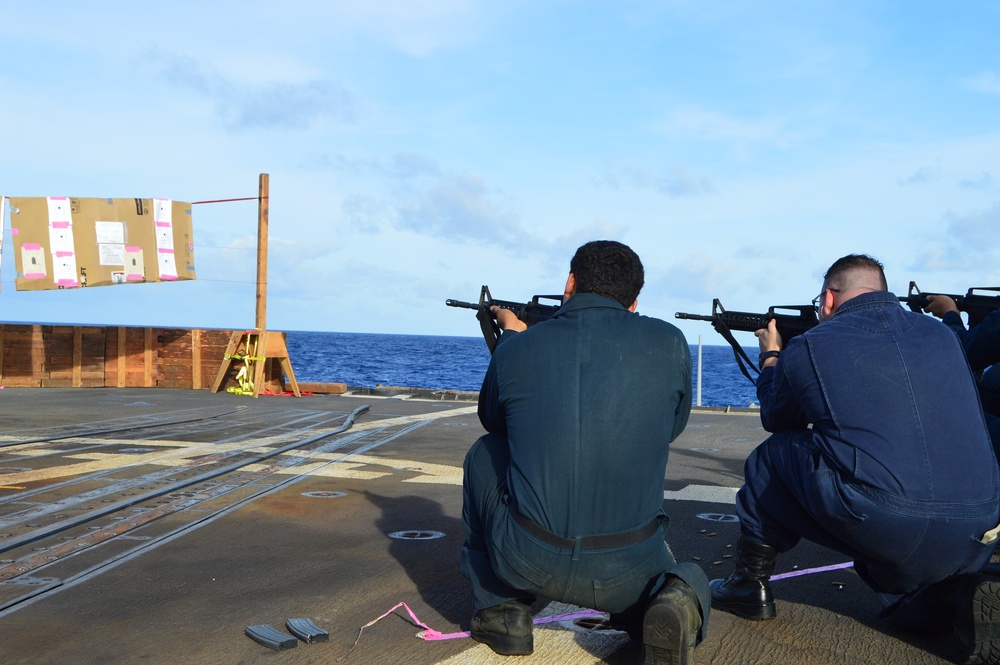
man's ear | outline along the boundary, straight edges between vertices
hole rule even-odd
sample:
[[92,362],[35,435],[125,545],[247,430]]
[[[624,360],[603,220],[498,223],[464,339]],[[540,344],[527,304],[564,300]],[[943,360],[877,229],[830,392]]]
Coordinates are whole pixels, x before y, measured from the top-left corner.
[[576,294],[576,279],[574,274],[571,271],[568,276],[564,290],[564,301],[568,300],[571,297]]
[[638,302],[636,298],[633,302],[628,308],[629,311],[633,313],[636,311]]
[[832,289],[826,289],[823,295],[819,319],[824,320],[832,316],[835,311],[835,301],[836,295]]

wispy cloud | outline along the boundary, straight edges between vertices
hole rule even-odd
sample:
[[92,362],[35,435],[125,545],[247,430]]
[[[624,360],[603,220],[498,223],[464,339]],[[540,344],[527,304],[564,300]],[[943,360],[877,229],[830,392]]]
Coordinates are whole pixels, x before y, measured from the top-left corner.
[[341,209],[352,228],[367,233],[380,233],[392,229],[409,231],[425,236],[441,238],[458,242],[475,242],[498,246],[504,249],[538,247],[542,244],[523,228],[517,213],[505,200],[506,196],[502,191],[490,187],[486,179],[480,175],[447,172],[434,160],[419,154],[401,152],[388,159],[368,157],[350,157],[336,153],[311,155],[303,165],[308,169],[347,172],[365,177],[375,176],[382,180],[383,193],[349,195],[342,204]]
[[301,168],[311,171],[331,171],[404,180],[422,177],[439,177],[443,171],[435,160],[415,153],[401,152],[388,159],[381,159],[369,156],[350,156],[338,153],[310,153],[298,164]]
[[667,293],[672,300],[683,299],[710,303],[712,299],[731,290],[732,280],[739,274],[734,263],[723,261],[703,253],[697,253],[689,256],[666,267],[644,290],[656,305],[661,303]]
[[939,163],[932,166],[925,166],[918,169],[908,177],[900,179],[897,181],[900,186],[906,186],[922,184],[936,181],[940,179],[941,173],[941,168]]
[[354,121],[356,114],[356,100],[350,92],[328,80],[316,79],[302,82],[272,81],[256,84],[240,83],[224,76],[210,64],[190,58],[152,53],[146,59],[157,70],[160,77],[169,83],[195,92],[213,103],[217,113],[226,127],[232,130],[245,130],[265,128],[292,129],[306,128],[321,118],[331,118],[345,122]]
[[397,207],[396,227],[434,236],[455,240],[484,241],[512,248],[524,243],[525,234],[515,213],[496,201],[496,193],[490,191],[483,177],[463,175],[441,176],[429,187],[418,192]]
[[988,95],[996,95],[1000,96],[1000,76],[991,71],[985,71],[960,79],[959,84],[963,87],[971,91]]
[[675,165],[668,168],[665,173],[659,173],[635,166],[625,166],[616,170],[610,170],[595,179],[595,184],[616,189],[624,185],[643,190],[651,190],[668,197],[674,198],[715,193],[715,187],[707,175],[695,176],[682,166]]
[[734,141],[738,143],[754,143],[774,140],[782,134],[783,123],[775,119],[768,118],[755,120],[746,120],[722,113],[703,109],[693,106],[686,106],[673,113],[661,127],[663,133],[685,139],[696,139],[714,141]]
[[992,187],[994,183],[992,176],[989,172],[983,172],[976,177],[964,179],[959,182],[959,187],[966,189],[988,189]]
[[996,248],[996,229],[1000,227],[1000,203],[995,203],[992,207],[963,214],[949,213],[945,215],[946,228],[943,234],[929,243],[929,248],[915,259],[912,268],[929,271],[955,271],[982,270],[984,279],[996,278],[1000,252]]

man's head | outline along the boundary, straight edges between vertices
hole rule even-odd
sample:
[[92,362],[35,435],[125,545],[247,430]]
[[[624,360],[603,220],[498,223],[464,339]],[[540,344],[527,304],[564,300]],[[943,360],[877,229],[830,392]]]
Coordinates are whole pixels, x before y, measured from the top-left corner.
[[824,276],[823,290],[817,300],[817,308],[821,321],[833,314],[841,304],[862,293],[877,291],[889,291],[884,273],[884,266],[876,259],[868,255],[858,254],[851,254],[838,259],[828,270]]
[[626,245],[615,241],[600,240],[586,243],[577,250],[570,263],[570,275],[566,292],[569,297],[575,293],[591,293],[613,299],[627,308],[632,308],[644,283],[644,270],[638,255]]

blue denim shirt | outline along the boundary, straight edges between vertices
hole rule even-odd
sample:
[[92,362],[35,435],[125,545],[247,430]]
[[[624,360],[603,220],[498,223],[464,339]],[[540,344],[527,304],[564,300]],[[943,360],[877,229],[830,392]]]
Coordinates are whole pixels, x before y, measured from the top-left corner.
[[480,394],[479,417],[486,430],[507,435],[511,460],[507,484],[520,512],[553,533],[568,537],[627,531],[647,524],[662,515],[663,485],[669,445],[686,426],[691,404],[691,361],[689,347],[680,330],[665,321],[632,313],[616,301],[584,292],[573,296],[548,320],[517,334],[505,333],[494,352]]
[[938,320],[905,310],[891,292],[865,293],[845,302],[832,317],[800,336],[791,339],[774,367],[764,369],[756,381],[763,427],[772,432],[812,426],[812,445],[848,481],[872,487],[892,496],[937,503],[971,503],[995,499],[1000,494],[997,463],[985,425],[974,380],[956,335]]

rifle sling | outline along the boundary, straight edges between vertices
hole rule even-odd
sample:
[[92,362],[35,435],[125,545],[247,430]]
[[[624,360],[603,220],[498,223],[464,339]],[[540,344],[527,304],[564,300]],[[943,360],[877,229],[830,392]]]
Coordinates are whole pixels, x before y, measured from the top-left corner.
[[481,307],[477,310],[476,317],[479,321],[484,338],[491,354],[493,353],[501,333],[498,323],[494,320],[489,310],[485,307]]
[[756,382],[747,369],[743,361],[759,375],[759,370],[753,362],[747,355],[724,322],[720,319],[715,319],[711,323],[716,330],[732,347],[734,351],[734,356],[741,371],[746,378],[755,384]]

